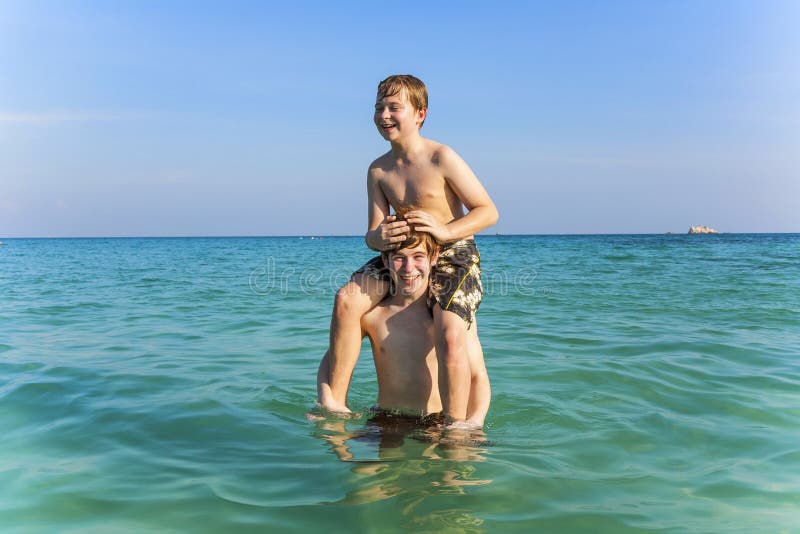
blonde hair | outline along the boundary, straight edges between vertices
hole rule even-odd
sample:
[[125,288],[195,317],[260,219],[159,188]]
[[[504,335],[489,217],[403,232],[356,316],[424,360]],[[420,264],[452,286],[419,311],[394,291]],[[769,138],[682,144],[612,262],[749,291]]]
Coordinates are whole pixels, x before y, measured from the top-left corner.
[[[403,92],[415,110],[427,110],[428,106],[428,93],[425,84],[419,79],[412,75],[391,75],[379,83],[377,93],[379,99],[394,95]],[[423,119],[420,128],[425,123]]]

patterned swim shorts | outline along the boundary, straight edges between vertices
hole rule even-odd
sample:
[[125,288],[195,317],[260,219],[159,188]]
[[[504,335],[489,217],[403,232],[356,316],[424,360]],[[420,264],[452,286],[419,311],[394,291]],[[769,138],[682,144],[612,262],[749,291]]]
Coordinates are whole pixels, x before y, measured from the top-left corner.
[[473,321],[483,296],[481,279],[480,254],[473,239],[465,239],[453,243],[442,245],[438,260],[431,273],[430,288],[431,298],[435,300],[443,310],[454,312],[466,322],[469,328]]
[[[441,245],[439,258],[430,275],[430,293],[429,304],[438,303],[442,310],[454,312],[470,326],[474,320],[476,312],[482,300],[482,291],[480,261],[480,254],[473,239],[466,239]],[[381,257],[377,255],[352,274],[364,273],[371,277],[385,281],[390,281],[389,271],[384,266]]]

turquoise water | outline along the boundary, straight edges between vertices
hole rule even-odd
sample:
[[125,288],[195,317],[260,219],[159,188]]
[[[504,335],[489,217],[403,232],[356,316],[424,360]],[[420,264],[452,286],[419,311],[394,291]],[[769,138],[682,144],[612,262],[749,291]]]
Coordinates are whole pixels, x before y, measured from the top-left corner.
[[[478,318],[494,394],[484,439],[454,444],[408,438],[398,447],[381,449],[375,441],[350,437],[365,427],[365,415],[349,421],[310,422],[304,416],[314,403],[316,366],[326,346],[332,292],[369,254],[360,238],[3,239],[0,257],[0,528],[4,532],[224,532],[356,531],[361,532],[800,532],[800,234],[707,236],[479,236],[487,293]],[[363,413],[374,401],[377,385],[366,345],[353,380],[350,405]]]

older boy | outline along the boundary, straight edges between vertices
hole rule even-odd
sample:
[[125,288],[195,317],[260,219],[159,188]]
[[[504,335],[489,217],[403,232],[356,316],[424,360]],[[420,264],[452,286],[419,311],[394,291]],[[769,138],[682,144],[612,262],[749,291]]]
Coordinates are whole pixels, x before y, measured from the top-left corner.
[[[381,257],[394,289],[387,297],[361,318],[361,336],[369,336],[378,380],[378,406],[381,411],[372,418],[391,425],[437,424],[441,422],[442,402],[437,384],[438,364],[434,348],[434,324],[428,304],[429,276],[439,254],[438,247],[429,234],[412,231],[398,249],[382,252]],[[470,365],[474,370],[475,377],[470,393],[468,424],[473,427],[482,427],[490,400],[490,386],[483,360],[472,352]],[[327,354],[321,362],[317,376],[319,401],[322,406],[330,406],[332,393],[329,381],[330,362]]]
[[[394,75],[379,83],[374,116],[374,121],[380,133],[391,145],[391,150],[370,164],[367,178],[369,231],[364,235],[368,247],[380,251],[390,250],[404,241],[410,228],[430,234],[442,247],[439,260],[432,277],[431,290],[437,304],[433,309],[439,384],[445,416],[454,421],[465,421],[469,407],[470,389],[475,373],[470,367],[469,352],[477,352],[481,361],[483,357],[475,328],[470,328],[482,296],[479,255],[472,235],[496,223],[498,214],[493,202],[468,165],[449,147],[420,136],[419,132],[427,115],[427,89],[419,79],[409,75]],[[331,323],[330,349],[326,355],[330,361],[329,383],[332,395],[327,409],[347,412],[346,391],[361,347],[361,317],[378,304],[389,289],[389,284],[380,271],[379,257],[355,272],[350,282],[337,292]],[[390,213],[390,206],[396,211],[414,205],[405,222],[397,220]]]

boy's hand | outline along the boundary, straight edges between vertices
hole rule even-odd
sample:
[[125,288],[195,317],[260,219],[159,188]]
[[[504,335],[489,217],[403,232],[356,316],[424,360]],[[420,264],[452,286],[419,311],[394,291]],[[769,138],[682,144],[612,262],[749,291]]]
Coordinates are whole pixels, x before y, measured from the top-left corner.
[[414,210],[406,213],[406,220],[413,224],[414,230],[428,233],[439,243],[445,243],[451,240],[450,233],[446,225],[442,224],[438,219],[426,212],[419,210]]
[[378,245],[378,249],[383,251],[397,248],[402,242],[406,240],[408,231],[408,221],[397,221],[395,215],[388,215],[383,221],[377,229]]
[[360,416],[354,413],[344,405],[336,407],[337,406],[325,406],[317,402],[316,410],[312,410],[305,414],[306,419],[312,422],[319,422],[330,418],[341,419],[348,419]]
[[327,398],[324,398],[316,402],[316,409],[306,413],[306,418],[310,421],[316,421],[323,420],[327,417],[350,418],[353,414],[352,412],[346,405],[337,403],[331,399]]

